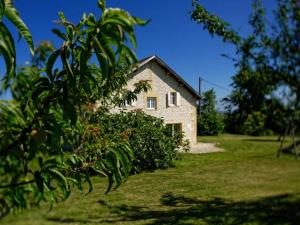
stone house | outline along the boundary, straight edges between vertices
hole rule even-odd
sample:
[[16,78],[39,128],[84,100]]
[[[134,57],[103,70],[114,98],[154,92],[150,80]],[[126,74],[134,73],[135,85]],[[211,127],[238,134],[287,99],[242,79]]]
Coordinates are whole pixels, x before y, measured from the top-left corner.
[[137,96],[137,100],[124,107],[128,110],[141,109],[146,113],[153,116],[158,117],[163,119],[166,125],[171,127],[172,131],[178,129],[184,132],[185,136],[190,142],[193,147],[197,142],[197,104],[200,97],[197,91],[196,91],[173,70],[161,59],[157,56],[153,55],[138,62],[137,69],[133,72],[132,77],[127,83],[127,87],[130,91],[134,89],[134,84],[141,80],[148,80],[151,88],[148,92],[142,93]]

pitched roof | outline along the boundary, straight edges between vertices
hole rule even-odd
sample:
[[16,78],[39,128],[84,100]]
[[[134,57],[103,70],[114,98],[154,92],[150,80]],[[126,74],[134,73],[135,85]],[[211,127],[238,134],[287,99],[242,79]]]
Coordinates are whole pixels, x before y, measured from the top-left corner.
[[154,61],[160,65],[163,68],[168,71],[170,75],[187,89],[191,93],[198,99],[200,99],[201,98],[198,92],[192,87],[179,75],[171,68],[160,58],[156,55],[152,55],[152,56],[147,57],[139,61],[137,66],[139,68],[148,63],[152,61]]

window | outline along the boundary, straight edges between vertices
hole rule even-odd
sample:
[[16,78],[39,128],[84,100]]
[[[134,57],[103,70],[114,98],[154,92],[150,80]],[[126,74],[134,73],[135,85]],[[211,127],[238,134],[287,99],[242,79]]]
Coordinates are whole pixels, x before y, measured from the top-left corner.
[[126,100],[125,101],[124,107],[132,107],[136,106],[136,100],[130,100],[132,101]]
[[172,137],[176,135],[176,134],[180,134],[182,131],[182,124],[180,123],[176,123],[172,124],[166,124],[167,129],[168,133],[168,135]]
[[157,107],[157,98],[155,97],[147,97],[147,109],[156,109]]
[[167,95],[167,106],[169,107],[180,106],[180,93],[178,92],[174,92],[174,91],[172,92],[168,92]]
[[177,101],[176,100],[176,92],[170,92],[170,104],[172,105],[176,105]]

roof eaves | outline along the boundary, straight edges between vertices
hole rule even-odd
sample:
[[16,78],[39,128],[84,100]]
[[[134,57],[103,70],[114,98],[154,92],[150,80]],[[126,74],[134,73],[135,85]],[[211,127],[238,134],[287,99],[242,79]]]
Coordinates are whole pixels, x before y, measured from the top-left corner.
[[197,99],[201,99],[201,97],[197,91],[192,87],[179,75],[171,68],[159,57],[157,55],[154,55],[147,57],[139,61],[137,67],[139,68],[153,60],[155,60],[162,66],[169,71],[178,82],[183,84],[187,90],[189,90]]
[[153,55],[148,57],[147,57],[139,61],[138,62],[138,66],[139,68],[146,64],[152,60],[157,56]]
[[197,99],[201,99],[201,97],[197,91],[192,87],[179,75],[162,60],[162,59],[155,55],[154,57],[158,62],[161,65],[167,69],[170,73],[171,74],[175,77],[177,81],[183,84],[189,91],[193,93],[193,94]]

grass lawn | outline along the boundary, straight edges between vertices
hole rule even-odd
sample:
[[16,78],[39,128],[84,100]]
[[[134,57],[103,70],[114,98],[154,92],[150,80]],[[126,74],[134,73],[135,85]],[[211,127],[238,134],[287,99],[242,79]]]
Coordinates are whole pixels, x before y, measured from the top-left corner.
[[300,160],[295,160],[293,156],[284,154],[277,160],[276,154],[279,144],[274,137],[259,137],[223,135],[218,137],[202,137],[198,139],[205,142],[214,142],[227,151],[221,153],[199,154],[183,154],[181,159],[175,168],[132,176],[117,190],[105,195],[106,180],[101,178],[94,178],[95,185],[93,193],[86,195],[74,191],[68,200],[55,206],[53,210],[49,212],[45,205],[39,209],[28,210],[16,215],[10,215],[0,222],[9,225],[32,225],[43,224],[47,225],[78,224],[87,224],[91,225],[100,224],[263,224],[267,225],[286,224],[300,224]]

